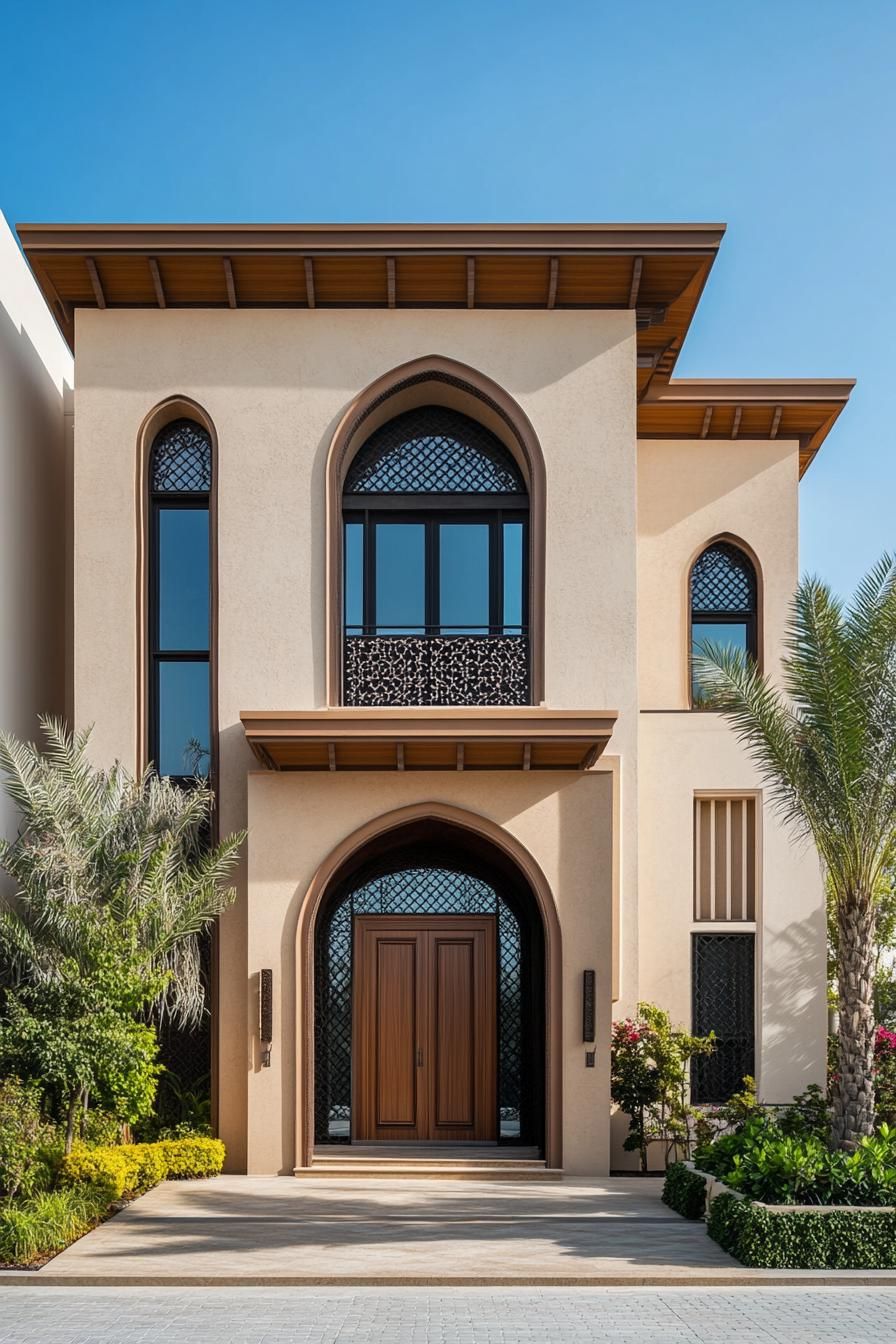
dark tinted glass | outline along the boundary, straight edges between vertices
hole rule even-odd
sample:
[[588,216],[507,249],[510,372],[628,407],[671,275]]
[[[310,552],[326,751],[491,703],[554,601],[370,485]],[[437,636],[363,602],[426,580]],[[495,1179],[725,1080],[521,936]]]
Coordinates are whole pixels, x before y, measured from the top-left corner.
[[210,707],[209,702],[209,662],[170,661],[158,663],[159,739],[157,768],[161,775],[207,775],[209,768]]
[[[692,660],[705,653],[707,645],[726,648],[746,654],[748,650],[748,625],[743,622],[695,622],[692,626]],[[692,679],[692,693],[695,704],[705,697],[698,682],[695,669]]]
[[503,558],[503,620],[505,634],[521,634],[523,602],[523,525],[520,521],[503,524],[504,553]]
[[345,624],[350,633],[360,633],[360,628],[363,624],[363,586],[364,574],[363,557],[364,527],[362,523],[349,522],[345,526]]
[[425,529],[423,524],[409,523],[377,523],[376,528],[376,623],[379,633],[421,633],[425,625]]
[[208,510],[204,508],[191,509],[161,508],[159,512],[159,555],[158,559],[159,645],[160,650],[206,650],[209,646],[209,555]]
[[465,523],[461,524],[441,524],[439,531],[440,551],[439,563],[440,623],[444,633],[487,633],[489,622],[489,559],[490,529],[488,524]]

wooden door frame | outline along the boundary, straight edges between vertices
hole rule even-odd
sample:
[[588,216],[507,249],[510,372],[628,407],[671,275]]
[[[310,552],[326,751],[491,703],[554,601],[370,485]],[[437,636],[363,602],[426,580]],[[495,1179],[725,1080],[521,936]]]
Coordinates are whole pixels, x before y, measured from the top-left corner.
[[562,952],[560,923],[552,891],[539,865],[518,839],[489,819],[453,805],[429,802],[405,806],[365,823],[335,847],[317,869],[300,908],[296,934],[296,986],[297,1056],[295,1102],[296,1168],[310,1167],[314,1145],[314,1112],[315,1002],[314,951],[318,915],[346,863],[378,838],[416,821],[435,820],[485,838],[513,862],[532,894],[541,917],[545,959],[544,992],[544,1110],[545,1158],[549,1167],[562,1167]]

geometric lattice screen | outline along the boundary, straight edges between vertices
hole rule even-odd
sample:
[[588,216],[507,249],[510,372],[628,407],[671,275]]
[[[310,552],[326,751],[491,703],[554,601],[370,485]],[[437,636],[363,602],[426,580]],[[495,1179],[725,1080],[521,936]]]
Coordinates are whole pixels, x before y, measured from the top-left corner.
[[501,895],[486,880],[449,869],[422,864],[378,875],[346,894],[319,929],[315,954],[315,1142],[322,1143],[351,1142],[353,921],[355,915],[496,915],[498,1010],[498,1086],[499,1132],[501,1139],[512,1140],[520,1136],[523,1059],[523,946],[519,919]]
[[211,487],[211,443],[208,433],[198,425],[188,420],[179,420],[165,427],[154,440],[152,451],[150,488],[153,493],[184,493],[209,492]]
[[705,550],[698,558],[693,567],[691,577],[691,612],[724,614],[734,612],[754,613],[756,608],[756,580],[754,568],[747,556],[736,546],[723,542],[717,542]]
[[694,798],[694,918],[698,921],[753,921],[756,917],[757,857],[756,797]]
[[374,431],[352,462],[344,486],[345,494],[409,493],[522,494],[527,490],[516,463],[498,438],[483,426],[466,415],[443,407],[423,406],[397,416]]
[[743,1077],[755,1075],[755,938],[753,934],[713,934],[692,934],[692,1031],[699,1036],[713,1031],[716,1037],[714,1054],[692,1060],[691,1098],[694,1103],[722,1103],[741,1088]]

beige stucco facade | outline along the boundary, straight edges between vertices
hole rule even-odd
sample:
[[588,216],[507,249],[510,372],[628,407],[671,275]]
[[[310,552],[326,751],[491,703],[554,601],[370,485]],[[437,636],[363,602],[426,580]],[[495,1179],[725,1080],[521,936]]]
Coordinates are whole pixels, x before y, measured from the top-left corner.
[[[220,923],[216,1022],[218,1123],[233,1170],[288,1173],[302,1158],[304,963],[296,948],[303,907],[321,864],[357,829],[402,808],[430,804],[454,808],[506,832],[544,876],[562,936],[561,1145],[566,1171],[599,1174],[626,1161],[610,1140],[609,1039],[611,1019],[649,998],[689,1022],[693,884],[692,817],[696,792],[759,790],[755,773],[725,726],[712,715],[688,711],[688,572],[695,555],[716,535],[738,537],[756,557],[761,572],[763,664],[773,670],[797,570],[798,443],[791,441],[636,440],[636,321],[633,311],[136,310],[78,311],[74,471],[74,714],[78,726],[94,723],[94,756],[136,764],[143,738],[139,625],[143,579],[137,519],[143,484],[140,429],[166,399],[188,398],[202,409],[216,439],[218,780],[221,830],[250,829],[236,903]],[[504,389],[532,424],[543,454],[546,478],[544,632],[545,702],[550,708],[618,712],[610,746],[595,766],[583,772],[282,772],[259,770],[240,723],[241,711],[314,709],[326,707],[326,462],[333,434],[353,397],[390,370],[431,353],[471,367]],[[824,1074],[824,925],[822,887],[813,853],[796,849],[764,806],[761,810],[761,898],[757,920],[758,1079],[764,1095],[779,1101]],[[262,1068],[257,1037],[257,985],[262,966],[274,971],[274,1036],[270,1068]],[[588,1069],[582,1037],[582,971],[597,972],[597,1060]]]
[[[64,714],[66,706],[67,591],[66,558],[68,468],[70,461],[70,398],[73,381],[73,360],[8,226],[0,214],[0,468],[4,482],[0,497],[0,729],[33,740],[38,736],[38,714]],[[5,796],[0,801],[0,835],[14,835],[17,814]]]

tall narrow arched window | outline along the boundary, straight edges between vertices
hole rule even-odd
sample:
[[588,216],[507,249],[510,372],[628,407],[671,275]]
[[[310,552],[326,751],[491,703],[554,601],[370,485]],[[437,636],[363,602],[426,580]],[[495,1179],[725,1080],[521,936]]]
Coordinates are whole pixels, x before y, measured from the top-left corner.
[[212,445],[208,431],[192,420],[180,419],[166,425],[154,438],[149,459],[149,755],[160,775],[183,779],[210,774],[212,759],[211,696],[211,573],[210,496],[212,481]]
[[430,404],[401,414],[374,430],[350,464],[343,489],[344,562],[343,700],[350,705],[492,705],[529,703],[531,682],[528,619],[528,492],[518,464],[499,438],[477,421],[453,409]]
[[704,698],[694,673],[694,657],[707,644],[737,650],[755,659],[758,655],[757,580],[754,564],[741,548],[728,541],[715,541],[702,552],[692,567],[690,582],[691,662],[691,687],[692,703],[695,708],[703,707]]

